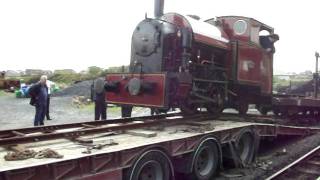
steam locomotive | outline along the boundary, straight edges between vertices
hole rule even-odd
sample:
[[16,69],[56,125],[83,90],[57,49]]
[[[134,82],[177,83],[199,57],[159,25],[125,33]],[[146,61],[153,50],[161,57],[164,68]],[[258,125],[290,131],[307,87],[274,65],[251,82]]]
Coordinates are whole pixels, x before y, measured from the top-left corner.
[[[244,114],[248,109],[248,104],[255,104],[259,107],[266,107],[272,103],[272,96],[273,57],[274,51],[273,43],[279,39],[273,28],[252,18],[237,16],[223,16],[202,21],[197,16],[174,13],[163,14],[163,0],[156,1],[155,12],[155,18],[145,18],[137,25],[132,36],[131,59],[128,73],[108,74],[106,78],[106,99],[108,103],[126,106],[139,106],[155,108],[166,110],[170,108],[180,108],[183,113],[190,114],[194,113],[200,108],[206,108],[208,112],[217,115],[226,107],[238,108],[240,114]],[[262,31],[266,35],[261,35]]]

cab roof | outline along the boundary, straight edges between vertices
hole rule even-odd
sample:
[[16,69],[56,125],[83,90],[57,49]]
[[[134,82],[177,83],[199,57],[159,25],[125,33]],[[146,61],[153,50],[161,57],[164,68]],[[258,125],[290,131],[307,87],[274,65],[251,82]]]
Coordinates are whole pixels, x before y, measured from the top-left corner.
[[[260,26],[261,31],[262,30],[266,30],[270,32],[272,35],[274,32],[274,28],[272,28],[272,27],[261,22],[255,19],[250,17],[240,16],[235,16],[232,15],[228,16],[220,16],[215,19],[219,20],[223,20],[221,19],[230,20],[241,19],[245,20],[251,24],[253,26]],[[207,21],[212,20],[215,18],[210,18],[212,19],[208,19]]]

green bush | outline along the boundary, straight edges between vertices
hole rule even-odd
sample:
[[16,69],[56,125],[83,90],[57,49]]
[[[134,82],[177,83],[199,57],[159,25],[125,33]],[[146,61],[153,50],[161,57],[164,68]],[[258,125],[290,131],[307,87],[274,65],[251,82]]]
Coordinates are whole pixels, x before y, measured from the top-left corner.
[[[67,86],[75,82],[89,80],[95,79],[99,77],[103,77],[107,75],[105,74],[111,73],[115,73],[128,72],[129,70],[129,66],[125,66],[111,67],[105,69],[95,66],[91,66],[87,68],[87,73],[54,73],[53,75],[49,76],[48,75],[48,79],[63,86]],[[30,84],[38,82],[40,78],[40,75],[35,76],[22,76],[17,79],[23,79],[23,83]]]

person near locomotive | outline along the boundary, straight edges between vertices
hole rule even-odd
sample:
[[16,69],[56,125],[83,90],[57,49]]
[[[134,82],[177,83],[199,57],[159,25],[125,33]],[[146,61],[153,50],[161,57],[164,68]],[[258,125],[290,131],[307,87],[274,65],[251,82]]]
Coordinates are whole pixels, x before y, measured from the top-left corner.
[[131,117],[131,115],[133,107],[132,105],[122,105],[121,108],[121,115],[123,118],[127,117]]
[[48,81],[47,79],[46,84],[48,88],[48,95],[47,102],[46,115],[46,119],[48,120],[52,120],[52,118],[50,116],[50,110],[49,112],[50,106],[50,101],[51,91],[52,89],[55,85],[55,83],[49,80]]
[[279,36],[276,34],[271,34],[273,35],[261,36],[260,37],[260,43],[263,48],[266,49],[267,53],[268,52],[274,53],[275,51],[274,43],[279,40]]
[[105,95],[104,85],[105,83],[103,78],[99,78],[95,80],[92,87],[92,98],[95,103],[95,120],[106,120],[107,118],[106,108]]
[[31,86],[29,90],[29,94],[31,98],[30,101],[30,105],[35,106],[35,111],[34,126],[43,126],[44,124],[44,120],[47,110],[48,92],[48,88],[46,84],[47,78],[48,77],[44,75],[40,77],[40,81],[32,86]]

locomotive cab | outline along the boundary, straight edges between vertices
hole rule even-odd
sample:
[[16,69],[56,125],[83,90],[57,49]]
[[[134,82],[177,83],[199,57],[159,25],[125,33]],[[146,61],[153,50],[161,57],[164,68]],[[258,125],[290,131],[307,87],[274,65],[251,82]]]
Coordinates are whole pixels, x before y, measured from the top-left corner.
[[216,19],[210,19],[206,21],[212,24],[217,24],[221,30],[225,32],[224,36],[230,39],[231,52],[228,57],[227,64],[228,76],[231,83],[229,88],[234,94],[230,98],[229,104],[234,107],[236,104],[236,108],[243,113],[247,111],[249,103],[255,104],[259,106],[265,104],[271,104],[272,92],[273,62],[273,55],[275,51],[274,44],[279,39],[278,35],[274,34],[274,29],[271,27],[252,18],[237,16],[223,16]]

